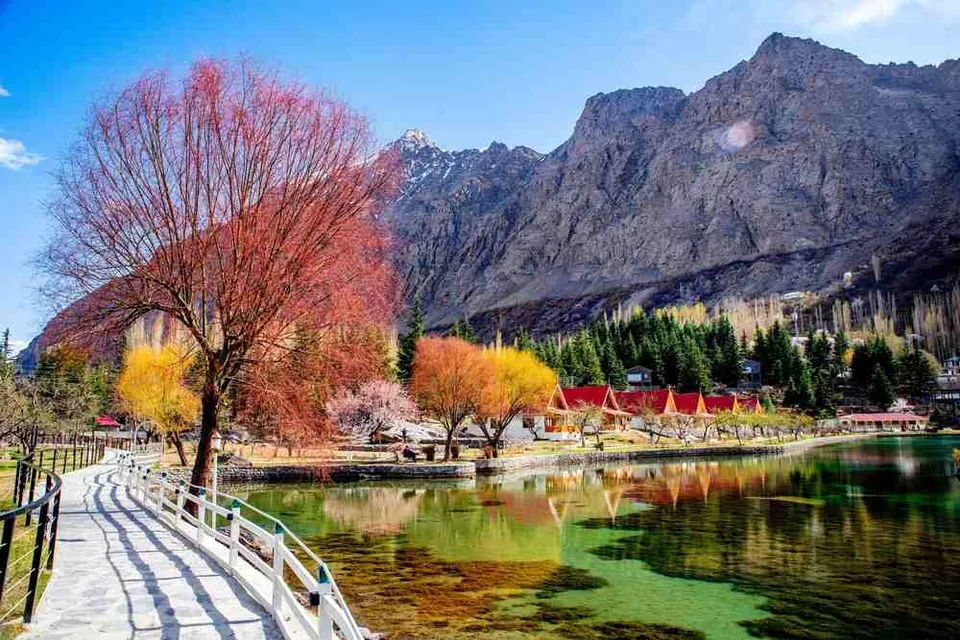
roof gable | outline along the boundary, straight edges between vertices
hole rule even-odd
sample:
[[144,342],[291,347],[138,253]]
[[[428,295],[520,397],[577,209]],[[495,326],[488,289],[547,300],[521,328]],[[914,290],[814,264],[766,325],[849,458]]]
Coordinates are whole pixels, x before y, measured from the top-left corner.
[[563,390],[558,383],[555,387],[553,394],[552,394],[547,406],[548,409],[554,409],[569,410],[569,407],[564,396]]
[[691,415],[702,414],[707,412],[702,395],[698,392],[675,394],[673,396],[677,411],[681,413]]
[[724,411],[728,411],[732,412],[738,410],[738,406],[737,397],[733,395],[712,395],[703,397],[704,404],[707,410],[712,413]]
[[603,408],[610,408],[617,409],[618,407],[609,386],[605,385],[596,385],[592,386],[574,387],[562,389],[561,391],[568,407],[573,407],[577,405],[584,404],[596,406]]
[[616,392],[615,396],[622,409],[634,413],[643,413],[649,411],[658,414],[676,411],[672,392],[668,389],[661,390]]

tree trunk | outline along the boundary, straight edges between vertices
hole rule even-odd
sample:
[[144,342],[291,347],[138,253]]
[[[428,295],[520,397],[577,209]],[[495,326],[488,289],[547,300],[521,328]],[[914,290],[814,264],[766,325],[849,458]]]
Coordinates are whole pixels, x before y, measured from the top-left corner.
[[181,466],[186,466],[187,462],[184,450],[182,441],[177,431],[173,431],[170,435],[170,437],[174,445],[178,455],[180,462]]
[[448,462],[450,458],[453,438],[456,429],[448,429],[445,444],[443,461]]
[[208,365],[208,372],[201,397],[202,412],[200,437],[197,446],[196,456],[191,476],[191,484],[196,486],[191,488],[191,493],[197,494],[197,487],[205,487],[209,479],[212,459],[211,454],[212,433],[216,430],[218,423],[220,396],[217,386],[214,381]]

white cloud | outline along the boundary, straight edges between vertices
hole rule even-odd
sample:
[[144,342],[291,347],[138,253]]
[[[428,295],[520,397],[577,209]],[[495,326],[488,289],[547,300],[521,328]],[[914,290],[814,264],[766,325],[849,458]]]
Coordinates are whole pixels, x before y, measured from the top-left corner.
[[10,139],[0,138],[0,166],[15,170],[17,170],[25,166],[36,165],[42,161],[43,157],[37,154],[28,152],[22,142]]
[[903,14],[919,10],[933,17],[950,19],[960,17],[960,3],[956,0],[790,0],[787,12],[788,18],[797,24],[816,31],[825,32],[836,32],[857,30],[862,27],[883,24]]
[[10,95],[9,91],[4,87],[0,84],[0,97],[9,97]]

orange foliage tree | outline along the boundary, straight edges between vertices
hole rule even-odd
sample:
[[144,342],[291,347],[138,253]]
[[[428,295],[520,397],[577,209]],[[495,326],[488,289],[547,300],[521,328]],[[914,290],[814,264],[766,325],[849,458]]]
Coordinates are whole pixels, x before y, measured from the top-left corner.
[[192,337],[200,366],[201,430],[191,483],[203,486],[209,477],[211,440],[223,401],[244,372],[288,349],[298,331],[320,332],[360,320],[389,322],[394,288],[384,253],[384,233],[377,213],[397,185],[398,166],[394,155],[381,153],[364,119],[340,100],[279,77],[245,60],[233,63],[201,59],[180,83],[161,73],[148,73],[95,108],[58,175],[58,196],[49,208],[57,229],[41,260],[50,278],[49,293],[64,301],[80,299],[57,318],[62,336],[121,331],[142,315],[157,311],[179,322]]
[[485,357],[481,348],[458,338],[426,338],[417,341],[410,388],[424,415],[440,422],[446,432],[444,461],[449,460],[453,438],[468,418],[479,411],[487,392],[486,387],[493,378],[494,371],[489,359]]
[[552,369],[528,352],[508,347],[497,347],[483,351],[493,370],[493,377],[485,387],[484,400],[480,409],[481,420],[480,427],[495,457],[504,432],[508,425],[522,413],[545,407],[557,385],[557,378]]

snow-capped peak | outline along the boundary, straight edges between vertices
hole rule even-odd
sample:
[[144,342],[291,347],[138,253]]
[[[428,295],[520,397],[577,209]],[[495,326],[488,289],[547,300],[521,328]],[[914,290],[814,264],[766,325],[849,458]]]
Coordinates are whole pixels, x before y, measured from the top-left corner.
[[408,129],[403,133],[401,137],[396,143],[403,151],[415,152],[426,147],[437,147],[436,143],[429,138],[424,132],[418,129]]

